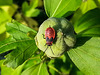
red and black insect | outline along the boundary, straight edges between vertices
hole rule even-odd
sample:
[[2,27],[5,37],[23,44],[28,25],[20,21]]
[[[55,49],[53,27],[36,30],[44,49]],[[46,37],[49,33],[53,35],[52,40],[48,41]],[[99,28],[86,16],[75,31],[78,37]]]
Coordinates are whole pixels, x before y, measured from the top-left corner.
[[[48,47],[49,45],[51,49],[51,47],[51,46],[55,38],[55,31],[52,27],[48,27],[45,31],[45,38],[43,39],[46,39],[46,44],[44,44],[48,46],[47,47],[45,51],[44,52],[48,49]],[[51,50],[53,54],[54,54],[52,50],[52,48]]]

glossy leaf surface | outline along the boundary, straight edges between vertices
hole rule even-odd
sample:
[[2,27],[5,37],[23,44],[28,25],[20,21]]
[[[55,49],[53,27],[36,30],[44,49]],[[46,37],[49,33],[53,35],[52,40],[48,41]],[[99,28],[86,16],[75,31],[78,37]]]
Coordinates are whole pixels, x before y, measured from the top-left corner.
[[30,67],[24,71],[23,71],[21,75],[49,75],[49,72],[48,74],[46,63],[39,63],[41,64],[34,65]]
[[63,15],[69,16],[69,13],[75,11],[80,5],[82,0],[44,0],[44,4],[46,13],[47,13],[48,17],[60,17],[65,16]]
[[[83,45],[70,50],[69,52],[68,50],[68,54],[69,56],[77,67],[86,75],[99,75],[100,73],[99,68],[100,70],[100,45],[99,47],[100,43],[100,37],[94,37],[92,38],[87,40],[87,42],[83,42],[85,43]],[[81,38],[81,40],[80,43],[82,40]]]
[[82,16],[74,25],[75,32],[76,32],[78,36],[100,36],[100,9],[98,8],[91,10]]
[[84,14],[90,10],[97,8],[97,4],[94,2],[97,2],[97,0],[83,0],[83,2],[82,2],[80,7],[79,8],[74,14],[72,18],[72,22],[73,24]]

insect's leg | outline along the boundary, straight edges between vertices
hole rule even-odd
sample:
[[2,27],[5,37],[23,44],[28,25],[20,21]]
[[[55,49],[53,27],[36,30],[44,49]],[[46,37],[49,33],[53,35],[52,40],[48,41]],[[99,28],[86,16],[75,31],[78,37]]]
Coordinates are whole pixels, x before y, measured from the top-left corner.
[[46,46],[48,44],[43,45]]
[[53,51],[50,45],[50,48],[53,54],[54,55]]
[[47,48],[48,50],[48,45],[47,47],[44,52],[46,52]]
[[44,34],[42,34],[44,39],[46,39],[44,36]]

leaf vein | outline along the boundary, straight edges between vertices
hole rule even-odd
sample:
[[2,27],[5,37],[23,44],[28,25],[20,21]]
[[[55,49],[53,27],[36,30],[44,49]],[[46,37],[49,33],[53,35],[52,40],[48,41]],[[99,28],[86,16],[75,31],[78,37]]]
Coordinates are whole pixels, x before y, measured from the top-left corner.
[[59,14],[61,11],[62,13],[62,10],[66,8],[71,1],[71,0],[65,5],[66,6],[62,8],[59,13],[58,12],[55,16]]
[[39,75],[40,75],[40,71],[43,63],[41,63],[39,69],[38,73],[36,74]]
[[19,40],[8,43],[5,44],[0,47],[1,48],[7,45],[19,42],[30,41],[33,39],[25,39],[23,40]]
[[34,43],[31,44],[23,51],[16,56],[12,61],[15,60],[16,63],[17,56],[18,58],[20,55],[25,53],[25,51],[29,49],[33,44]]
[[84,60],[84,62],[83,60],[84,63],[82,64],[85,64],[91,69],[90,67],[91,66],[85,63],[88,61],[85,60],[84,59],[85,58],[82,58],[80,54],[78,53],[73,49],[73,50],[76,54],[78,56],[83,59]]
[[59,0],[61,1],[58,3],[58,5],[55,10],[52,16],[51,17],[55,16],[54,15],[57,11],[62,1],[63,0]]
[[96,60],[100,60],[100,59],[95,57],[94,55],[90,54],[87,52],[86,52],[80,48],[77,48],[82,52],[83,52],[88,55],[92,57]]

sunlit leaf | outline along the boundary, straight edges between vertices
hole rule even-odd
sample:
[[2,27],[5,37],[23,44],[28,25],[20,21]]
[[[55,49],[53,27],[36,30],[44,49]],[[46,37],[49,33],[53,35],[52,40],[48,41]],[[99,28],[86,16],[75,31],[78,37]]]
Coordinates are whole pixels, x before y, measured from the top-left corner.
[[21,75],[49,75],[49,72],[48,74],[46,63],[39,63],[41,64],[34,65],[30,67],[24,71],[23,71]]
[[1,65],[1,75],[11,75],[11,74],[14,70],[11,68],[4,65]]
[[[39,56],[35,56],[25,61],[23,64],[18,66],[10,75],[21,75],[22,72],[28,68],[41,62],[41,58],[40,60]],[[31,74],[31,73],[30,72],[30,74]]]
[[[48,16],[49,17],[61,17],[65,15],[69,16],[69,11],[70,12],[72,12],[76,10],[80,5],[82,0],[44,0],[44,4],[46,13]],[[68,14],[68,15],[66,14],[67,12]]]
[[4,11],[12,17],[15,13],[18,7],[16,4],[11,4],[13,5],[8,5],[0,7],[4,10]]
[[16,40],[14,38],[10,37],[2,41],[0,41],[0,54],[5,52],[16,48],[16,44],[14,44]]
[[20,75],[22,71],[24,66],[25,66],[26,62],[24,62],[24,63],[16,68],[10,75]]
[[23,68],[23,71],[32,66],[40,63],[41,61],[39,53],[38,55],[36,55],[30,58],[29,59]]
[[100,67],[100,45],[99,47],[100,43],[100,37],[94,37],[92,38],[86,42],[81,46],[75,48],[68,51],[68,54],[69,56],[77,67],[86,75],[100,75],[100,69],[99,71]]
[[[0,34],[4,32],[5,32],[6,28],[5,29],[5,24],[10,21],[11,21],[11,17],[2,9],[0,7]],[[1,37],[0,36],[0,38],[1,38]]]
[[12,23],[8,23],[7,26],[7,32],[12,36],[10,38],[6,39],[3,41],[1,41],[0,46],[0,52],[2,53],[6,51],[8,51],[14,49],[13,51],[6,56],[6,59],[4,63],[5,64],[10,67],[15,68],[19,65],[21,64],[26,60],[32,56],[33,54],[37,49],[36,44],[35,46],[35,41],[27,36],[27,34],[29,31],[33,31],[35,33],[37,32],[27,27],[26,26],[19,23],[15,21]]
[[97,9],[94,9],[88,12],[81,17],[74,25],[75,32],[79,35],[77,36],[100,36],[100,9],[96,8]]
[[81,5],[78,10],[74,13],[72,20],[73,25],[83,14],[85,14],[87,11],[97,8],[97,6],[95,2],[97,0],[83,0],[82,4]]
[[0,9],[0,41],[3,40],[9,36],[5,31],[6,31],[5,23],[6,25],[6,23],[11,21],[11,17],[8,15],[10,14],[8,14],[2,9]]
[[28,17],[36,17],[38,14],[39,16],[40,10],[35,8],[38,6],[38,0],[34,0],[30,2],[30,4],[29,6],[27,2],[25,2],[23,3],[22,8],[23,14]]

